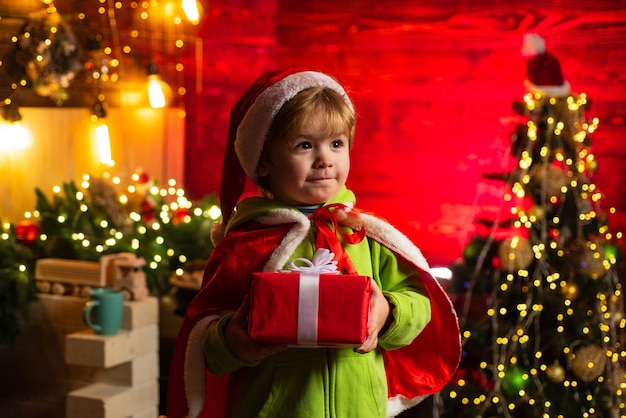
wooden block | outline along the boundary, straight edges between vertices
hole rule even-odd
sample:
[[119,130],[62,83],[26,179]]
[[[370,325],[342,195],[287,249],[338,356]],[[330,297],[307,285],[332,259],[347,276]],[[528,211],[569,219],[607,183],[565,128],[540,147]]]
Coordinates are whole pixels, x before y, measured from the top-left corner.
[[155,297],[148,297],[143,299],[134,301],[125,301],[121,328],[127,330],[131,330],[151,325],[157,324],[159,319],[159,310],[158,299]]
[[50,322],[63,328],[84,328],[85,326],[82,317],[83,307],[88,299],[82,297],[45,294],[38,293],[39,301],[34,304],[41,304],[42,309],[44,310]]
[[67,394],[66,418],[123,418],[139,416],[144,416],[145,412],[155,407],[159,401],[157,380],[134,387],[127,387],[107,384],[97,383],[73,391]]
[[128,417],[131,418],[155,418],[159,417],[159,415],[158,406],[155,406],[134,414]]
[[89,330],[73,333],[66,336],[65,362],[69,364],[105,368],[109,368],[123,364],[145,354],[158,351],[158,327],[156,324],[128,331],[121,331],[117,335],[109,336],[100,336]]
[[120,365],[106,369],[98,369],[93,379],[95,382],[127,386],[137,386],[145,383],[149,381],[157,380],[159,375],[159,360],[157,352],[152,352],[138,357]]

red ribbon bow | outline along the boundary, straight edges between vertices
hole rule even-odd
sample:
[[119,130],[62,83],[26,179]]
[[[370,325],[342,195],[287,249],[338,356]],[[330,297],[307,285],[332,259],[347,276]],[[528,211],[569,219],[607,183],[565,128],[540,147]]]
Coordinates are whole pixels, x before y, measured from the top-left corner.
[[[312,216],[314,223],[317,228],[318,232],[316,240],[316,249],[323,248],[327,248],[335,254],[338,270],[344,268],[350,274],[357,274],[356,270],[344,249],[342,243],[353,244],[361,242],[365,236],[365,229],[361,217],[357,211],[342,204],[338,203],[320,207],[314,212]],[[353,232],[346,232],[339,227],[342,226],[349,227]]]

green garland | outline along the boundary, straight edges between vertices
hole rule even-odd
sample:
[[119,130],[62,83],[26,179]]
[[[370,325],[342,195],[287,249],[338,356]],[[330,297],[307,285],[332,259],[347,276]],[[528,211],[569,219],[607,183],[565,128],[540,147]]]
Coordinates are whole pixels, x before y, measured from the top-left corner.
[[0,238],[0,344],[11,344],[19,334],[21,320],[29,318],[28,304],[36,299],[34,281],[30,273],[34,270],[34,258],[32,250],[28,247],[19,243],[16,239],[14,227],[9,227],[8,231],[2,232]]
[[132,252],[146,260],[145,270],[148,288],[152,295],[163,296],[171,290],[170,277],[191,263],[205,262],[213,249],[210,234],[213,225],[219,218],[216,195],[209,195],[197,203],[180,206],[187,200],[176,194],[168,194],[167,190],[156,187],[154,181],[134,185],[135,194],[125,196],[129,200],[124,203],[114,184],[107,179],[92,179],[82,181],[80,189],[75,182],[67,182],[50,196],[36,188],[36,206],[31,218],[14,224],[4,224],[0,230],[0,344],[11,344],[19,334],[20,321],[28,318],[28,304],[37,299],[35,272],[36,260],[42,258],[58,258],[91,261],[98,261],[102,255],[123,252]]

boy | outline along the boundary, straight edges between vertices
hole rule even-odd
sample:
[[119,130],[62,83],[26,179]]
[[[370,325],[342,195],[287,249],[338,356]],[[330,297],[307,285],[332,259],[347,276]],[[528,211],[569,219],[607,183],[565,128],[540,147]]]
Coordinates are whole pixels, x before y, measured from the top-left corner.
[[[430,274],[422,254],[407,238],[385,221],[354,209],[355,197],[345,186],[350,168],[350,149],[354,138],[355,116],[353,105],[343,88],[332,78],[319,72],[287,70],[264,74],[252,85],[232,110],[221,188],[222,229],[214,231],[215,248],[208,261],[201,290],[188,307],[173,356],[168,393],[168,417],[376,417],[393,416],[443,387],[457,367],[460,351],[460,340],[456,316],[445,294]],[[248,279],[251,273],[283,271],[293,259],[311,258],[317,249],[328,249],[334,254],[338,269],[343,273],[371,276],[372,295],[366,341],[357,348],[300,348],[251,340],[247,332],[248,300]],[[259,186],[262,196],[240,200],[246,176]]]

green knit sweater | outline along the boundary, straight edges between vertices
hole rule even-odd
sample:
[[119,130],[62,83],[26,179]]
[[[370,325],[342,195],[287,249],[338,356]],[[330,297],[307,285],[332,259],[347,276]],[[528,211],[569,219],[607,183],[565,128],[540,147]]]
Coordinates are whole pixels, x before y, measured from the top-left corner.
[[[373,277],[389,302],[393,319],[391,324],[379,338],[379,348],[367,354],[358,354],[350,348],[290,348],[257,363],[246,363],[234,356],[226,344],[223,331],[233,314],[226,314],[209,326],[204,338],[204,350],[208,369],[216,375],[231,374],[227,405],[227,416],[239,418],[250,417],[324,417],[357,418],[386,417],[387,393],[385,371],[381,349],[392,350],[409,344],[427,324],[430,318],[430,304],[419,284],[412,278],[419,273],[407,264],[398,259],[393,252],[376,241],[367,238],[357,244],[348,244],[344,247],[359,274]],[[279,208],[295,209],[270,199],[255,198],[242,201],[228,226],[228,230],[236,229],[241,224]],[[315,229],[312,224],[308,236],[295,250],[291,258],[312,258],[315,245]],[[352,203],[355,195],[345,188],[330,203]]]

